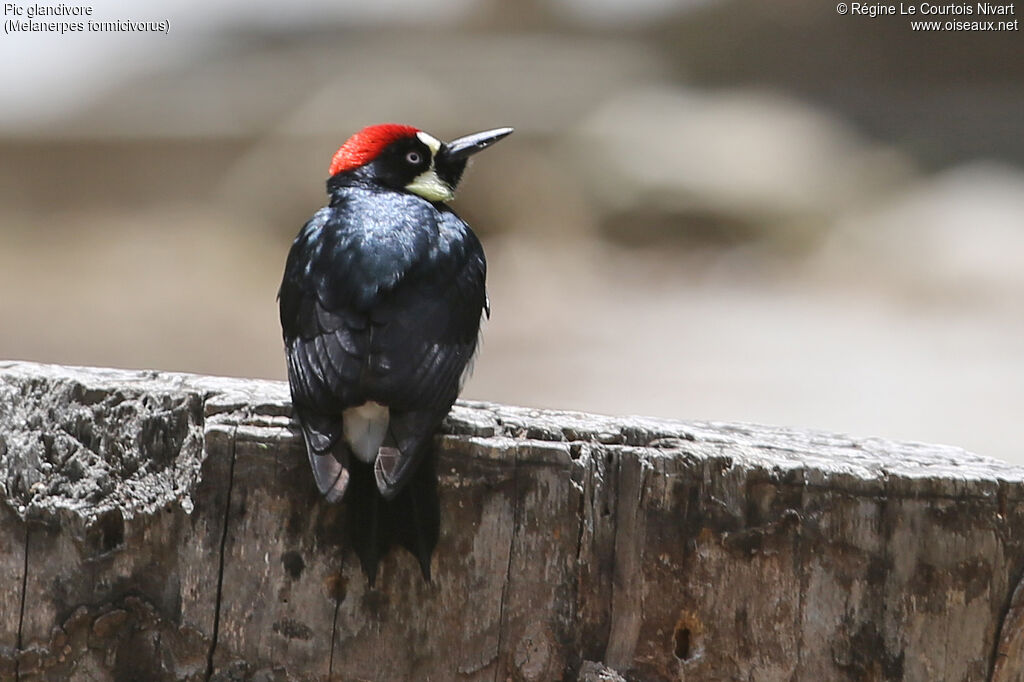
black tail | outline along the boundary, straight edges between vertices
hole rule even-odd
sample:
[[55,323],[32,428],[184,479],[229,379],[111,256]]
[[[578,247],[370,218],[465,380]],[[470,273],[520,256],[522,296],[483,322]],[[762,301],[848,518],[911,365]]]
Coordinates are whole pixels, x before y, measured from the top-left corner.
[[407,549],[418,559],[424,578],[429,582],[431,557],[440,534],[440,514],[434,456],[431,451],[425,455],[407,485],[390,501],[383,498],[378,491],[372,466],[353,460],[351,464],[351,478],[347,495],[349,536],[371,587],[375,584],[378,563],[394,543]]

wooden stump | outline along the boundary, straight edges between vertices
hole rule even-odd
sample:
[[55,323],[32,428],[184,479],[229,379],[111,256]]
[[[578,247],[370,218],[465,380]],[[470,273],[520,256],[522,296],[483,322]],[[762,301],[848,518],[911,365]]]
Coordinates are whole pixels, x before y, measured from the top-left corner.
[[430,583],[423,582],[413,556],[397,549],[383,562],[376,589],[369,589],[341,529],[345,505],[326,505],[315,491],[284,383],[0,362],[0,465],[5,476],[0,516],[0,679],[9,680],[573,680],[1024,680],[1024,470],[954,448],[746,425],[674,422],[634,417],[617,418],[460,402],[438,439],[443,528]]

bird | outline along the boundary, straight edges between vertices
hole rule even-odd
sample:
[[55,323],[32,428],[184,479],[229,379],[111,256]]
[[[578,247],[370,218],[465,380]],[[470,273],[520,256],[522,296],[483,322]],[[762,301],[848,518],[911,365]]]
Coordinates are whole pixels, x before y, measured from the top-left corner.
[[294,417],[300,427],[317,489],[330,504],[346,499],[347,536],[372,589],[380,560],[397,543],[417,558],[424,580],[431,581],[431,558],[441,532],[433,437],[458,396],[476,353],[483,316],[491,314],[486,289],[486,260],[481,243],[468,224],[449,207],[471,156],[513,133],[512,127],[495,128],[445,142],[413,126],[390,123],[368,126],[347,139],[332,157],[327,183],[328,203],[305,223],[290,247],[278,295],[279,309]]

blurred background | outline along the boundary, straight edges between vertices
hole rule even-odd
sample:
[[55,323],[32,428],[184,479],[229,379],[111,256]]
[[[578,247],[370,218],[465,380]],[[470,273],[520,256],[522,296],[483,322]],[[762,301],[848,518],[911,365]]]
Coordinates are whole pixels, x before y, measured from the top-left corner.
[[509,124],[517,134],[476,159],[454,204],[486,243],[493,314],[466,397],[543,407],[688,419],[746,421],[947,443],[1024,465],[1020,434],[1024,413],[1024,55],[1021,33],[913,33],[905,17],[838,16],[833,5],[815,0],[521,0],[313,0],[308,2],[159,0],[145,4],[94,0],[93,20],[169,20],[169,34],[0,35],[0,358],[283,379],[285,372],[275,298],[288,246],[303,222],[325,201],[324,182],[331,155],[346,137],[367,124],[392,121],[413,124],[443,138]]

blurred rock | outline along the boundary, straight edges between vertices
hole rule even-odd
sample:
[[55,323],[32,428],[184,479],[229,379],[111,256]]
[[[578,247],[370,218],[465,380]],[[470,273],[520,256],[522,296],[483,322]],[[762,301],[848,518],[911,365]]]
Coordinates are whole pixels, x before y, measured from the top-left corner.
[[869,144],[833,117],[778,94],[746,90],[704,92],[681,88],[635,89],[613,97],[580,124],[573,139],[579,171],[586,178],[592,199],[606,210],[605,232],[624,241],[644,241],[668,232],[678,236],[702,231],[712,238],[765,236],[789,240],[806,230],[817,231],[854,202],[908,178],[910,163],[896,152]]
[[979,163],[962,166],[919,182],[904,193],[843,218],[824,247],[817,267],[858,281],[858,285],[955,300],[961,299],[1018,305],[1024,290],[1024,172],[1004,165]]

